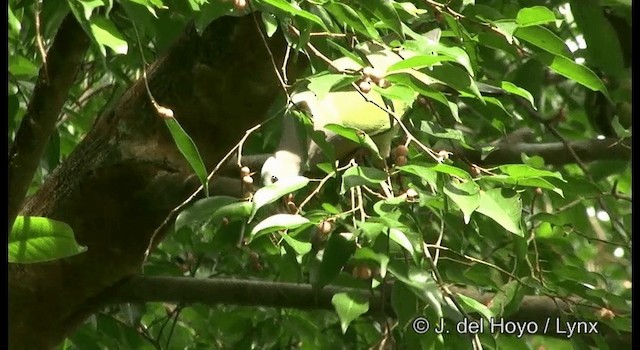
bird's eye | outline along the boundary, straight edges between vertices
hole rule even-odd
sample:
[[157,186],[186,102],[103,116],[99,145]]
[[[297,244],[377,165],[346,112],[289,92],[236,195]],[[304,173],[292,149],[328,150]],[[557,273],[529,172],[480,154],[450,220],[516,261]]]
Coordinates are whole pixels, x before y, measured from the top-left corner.
[[278,177],[276,176],[271,176],[271,183],[276,183],[278,181]]

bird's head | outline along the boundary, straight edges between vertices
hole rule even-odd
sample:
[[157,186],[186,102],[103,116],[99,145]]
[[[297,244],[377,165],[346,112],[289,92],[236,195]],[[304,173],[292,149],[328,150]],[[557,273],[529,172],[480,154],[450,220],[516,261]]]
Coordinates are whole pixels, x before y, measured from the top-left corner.
[[292,153],[284,151],[279,151],[267,159],[263,165],[261,171],[261,181],[263,186],[270,185],[287,178],[297,176],[299,175],[301,167],[301,161],[300,157]]

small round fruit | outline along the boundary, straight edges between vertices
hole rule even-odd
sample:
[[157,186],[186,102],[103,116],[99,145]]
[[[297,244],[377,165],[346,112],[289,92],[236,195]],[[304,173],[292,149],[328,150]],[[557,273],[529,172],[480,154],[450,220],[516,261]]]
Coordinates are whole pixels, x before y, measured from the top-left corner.
[[250,176],[247,175],[243,177],[242,180],[243,183],[249,185],[253,184],[253,178]]
[[372,88],[371,83],[365,80],[359,82],[358,86],[361,91],[366,94],[366,93],[370,92]]
[[397,156],[395,159],[395,164],[398,166],[403,166],[407,164],[408,162],[408,160],[406,156]]
[[250,172],[251,172],[249,167],[245,166],[243,166],[240,170],[241,177],[249,176]]
[[333,228],[331,222],[326,220],[318,224],[318,230],[320,234],[326,235],[330,233]]
[[236,11],[244,11],[247,7],[247,0],[234,0],[233,5]]
[[396,157],[401,156],[405,156],[405,158],[408,154],[408,147],[404,145],[400,145],[395,148],[395,153],[394,153]]

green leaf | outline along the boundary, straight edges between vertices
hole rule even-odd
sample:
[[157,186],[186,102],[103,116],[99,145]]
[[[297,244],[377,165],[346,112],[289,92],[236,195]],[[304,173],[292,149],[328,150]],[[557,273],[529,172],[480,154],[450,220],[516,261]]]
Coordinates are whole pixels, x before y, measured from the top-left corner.
[[225,205],[214,211],[211,216],[211,221],[217,224],[225,219],[229,221],[242,220],[246,219],[251,214],[253,207],[253,203],[245,201],[241,201]]
[[387,70],[388,73],[401,70],[408,69],[418,69],[426,67],[430,67],[438,63],[445,61],[455,61],[453,58],[445,56],[439,55],[419,55],[402,60],[390,66]]
[[256,225],[252,230],[250,236],[250,241],[264,234],[273,232],[281,230],[298,228],[303,225],[310,224],[310,221],[304,217],[300,215],[286,214],[277,214],[267,218]]
[[481,103],[484,103],[482,96],[476,84],[468,73],[460,68],[460,67],[445,63],[439,66],[435,66],[431,69],[423,69],[421,72],[430,77],[458,91],[475,97],[479,99]]
[[528,26],[545,24],[551,22],[555,22],[556,18],[553,11],[543,6],[536,6],[532,7],[521,8],[516,17],[516,22],[519,26],[524,27]]
[[389,228],[388,234],[390,239],[408,251],[411,255],[415,257],[415,250],[412,243],[404,232],[395,228]]
[[514,34],[518,38],[538,47],[548,52],[557,56],[561,56],[571,59],[572,55],[570,51],[562,39],[545,27],[539,26],[531,26],[529,27],[521,27],[517,28]]
[[428,164],[413,164],[404,166],[397,168],[402,172],[403,172],[415,175],[419,177],[435,188],[437,187],[437,180],[438,174],[436,170],[434,170],[432,165]]
[[472,180],[471,176],[466,171],[454,166],[446,164],[429,164],[425,166],[434,171],[451,175],[458,178],[462,180]]
[[[93,37],[101,47],[106,46],[111,48],[116,54],[126,54],[128,50],[128,44],[124,37],[111,21],[104,17],[100,16],[93,16],[90,21],[90,26]],[[103,54],[105,54],[104,50],[102,48]]]
[[18,20],[11,7],[12,6],[8,6],[8,18],[9,26],[12,32],[17,33],[19,33],[21,29],[21,25],[20,20]]
[[471,181],[459,182],[455,181],[451,181],[446,183],[443,190],[446,195],[460,208],[463,214],[465,224],[469,223],[471,214],[479,207],[480,203],[479,187],[475,182]]
[[380,267],[380,276],[384,278],[386,274],[389,258],[388,256],[382,253],[377,253],[370,248],[366,247],[362,247],[357,249],[353,257],[354,260],[372,260],[378,263]]
[[315,94],[318,100],[322,100],[325,96],[334,86],[341,85],[346,82],[347,83],[354,82],[356,78],[348,75],[342,74],[323,74],[321,75],[315,76],[307,78],[309,82],[307,88]]
[[354,293],[338,293],[333,296],[331,301],[335,308],[339,318],[343,335],[347,331],[349,324],[360,316],[366,313],[369,309],[369,303],[367,298],[361,295]]
[[500,317],[508,317],[518,310],[524,297],[528,288],[521,285],[519,281],[513,280],[502,286],[492,299],[490,304],[490,308],[493,314]]
[[510,93],[521,97],[527,100],[531,105],[534,109],[537,109],[534,99],[533,95],[528,91],[524,89],[519,87],[512,83],[507,81],[503,81],[501,84],[501,88]]
[[411,88],[403,85],[395,84],[389,87],[382,88],[374,84],[372,85],[373,91],[377,92],[382,96],[394,101],[399,101],[408,105],[410,105],[414,102],[417,95]]
[[346,193],[347,189],[358,186],[379,186],[383,182],[387,180],[388,175],[383,171],[374,168],[357,166],[353,166],[346,170],[343,175],[342,178],[341,194]]
[[484,191],[480,190],[480,204],[476,211],[489,217],[509,231],[520,236],[524,236],[520,227],[520,221],[522,213],[522,203],[519,195],[513,191],[497,188]]
[[178,122],[175,118],[163,118],[177,147],[181,153],[186,159],[198,177],[205,190],[205,194],[207,197],[209,192],[208,188],[207,173],[206,168],[195,143]]
[[489,181],[500,182],[506,184],[510,184],[518,186],[534,187],[538,187],[551,190],[555,192],[564,197],[563,191],[555,185],[544,179],[540,177],[525,177],[517,178],[505,175],[495,175],[491,176],[484,176],[479,179],[485,181]]
[[354,30],[374,39],[379,39],[379,34],[375,28],[367,19],[363,17],[356,11],[347,5],[341,2],[331,2],[325,4],[324,7],[334,16],[335,16],[339,23],[343,23],[353,28]]
[[310,252],[312,248],[312,244],[308,242],[304,242],[297,240],[293,238],[289,235],[286,234],[282,236],[283,240],[292,248],[294,249],[297,254],[301,256],[305,255]]
[[300,8],[297,4],[293,4],[287,1],[283,0],[258,0],[260,2],[270,5],[288,13],[292,15],[298,16],[306,19],[317,24],[323,28],[323,29],[327,29],[321,19],[317,16],[311,13]]
[[286,195],[304,187],[309,183],[309,179],[302,176],[296,176],[294,177],[288,177],[270,185],[261,188],[255,192],[252,199],[253,207],[252,213],[249,219],[250,222],[260,208],[273,202]]
[[21,55],[13,55],[9,60],[9,72],[13,75],[17,77],[21,77],[30,78],[34,77],[38,75],[38,66],[28,59]]
[[264,12],[261,15],[263,22],[265,26],[266,35],[271,38],[278,28],[278,23],[276,17],[272,14]]
[[362,1],[361,5],[371,11],[374,16],[380,20],[398,35],[403,36],[402,23],[398,14],[394,6],[394,1],[388,0],[370,0],[368,1]]
[[513,178],[516,179],[534,177],[549,177],[556,178],[566,183],[562,176],[559,172],[553,172],[545,170],[539,169],[534,168],[527,165],[521,164],[508,164],[506,165],[502,165],[498,167],[502,172],[507,174]]
[[391,304],[398,318],[399,324],[406,324],[413,319],[418,311],[418,306],[419,304],[415,294],[408,288],[411,288],[404,283],[393,283],[391,294]]
[[175,232],[179,231],[182,227],[196,223],[206,221],[212,218],[213,213],[222,207],[232,203],[239,202],[238,198],[226,196],[217,196],[213,197],[210,197],[199,200],[194,203],[188,208],[182,211],[177,217],[175,221]]
[[382,159],[382,157],[376,144],[373,140],[370,135],[359,129],[345,126],[339,124],[335,124],[329,123],[324,126],[324,130],[325,129],[356,143],[373,151],[377,158]]
[[68,257],[85,252],[88,248],[78,245],[75,240],[73,231],[71,227],[65,223],[43,217],[23,216],[18,216],[16,219],[8,237],[8,261],[11,263],[20,263],[24,264],[50,261]]
[[329,239],[325,248],[319,268],[317,279],[314,284],[314,289],[318,290],[330,283],[339,275],[346,263],[356,250],[356,243],[348,240],[343,236],[334,232]]
[[594,72],[585,66],[579,64],[568,58],[545,53],[536,54],[536,59],[548,66],[557,73],[575,81],[584,86],[594,91],[599,91],[608,96],[608,92],[604,83]]
[[589,55],[587,62],[594,65],[598,68],[614,77],[622,78],[625,73],[624,60],[619,38],[611,22],[605,17],[604,13],[605,9],[596,0],[582,0],[578,1],[570,0],[571,8],[571,12],[580,31],[582,31],[586,44],[586,50]]
[[456,293],[457,295],[457,299],[462,305],[466,310],[464,311],[471,312],[477,312],[481,314],[486,320],[493,320],[496,315],[486,306],[472,298],[466,296],[460,293]]
[[[432,56],[436,54],[443,57],[448,57],[449,59],[443,59],[440,61],[453,61],[464,67],[468,75],[472,77],[475,75],[469,56],[462,48],[454,46],[452,47],[446,46],[438,42],[434,42],[423,37],[418,38],[420,39],[406,42],[405,47],[408,49],[421,53],[426,56]],[[427,65],[431,66],[432,64]]]

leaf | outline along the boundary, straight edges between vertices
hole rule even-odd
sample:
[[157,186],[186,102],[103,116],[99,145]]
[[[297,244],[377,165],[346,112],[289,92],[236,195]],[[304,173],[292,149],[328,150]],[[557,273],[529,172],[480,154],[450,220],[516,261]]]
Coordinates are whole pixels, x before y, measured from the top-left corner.
[[315,76],[307,78],[309,82],[307,88],[315,94],[318,100],[322,100],[329,91],[335,86],[345,82],[349,83],[357,79],[349,75],[341,74],[323,74],[321,75]]
[[389,87],[382,88],[374,84],[372,87],[374,91],[387,98],[394,101],[400,101],[409,105],[410,105],[414,102],[417,95],[411,88],[400,84],[395,84]]
[[209,220],[218,209],[229,204],[239,202],[238,198],[226,196],[216,196],[214,197],[210,197],[199,200],[194,203],[188,208],[182,211],[177,217],[175,221],[175,232],[179,231],[182,227],[199,222],[203,222]]
[[411,242],[407,237],[404,232],[401,231],[395,228],[389,228],[388,234],[390,239],[402,247],[406,250],[413,256],[415,256],[415,251],[413,246]]
[[571,8],[571,12],[580,31],[582,31],[586,45],[586,50],[589,55],[587,62],[594,65],[601,70],[614,77],[622,78],[625,69],[622,49],[620,43],[621,38],[619,38],[611,23],[604,15],[604,9],[599,3],[599,1],[589,0],[582,0],[578,1],[570,0]]
[[355,242],[348,240],[343,236],[334,232],[329,239],[323,254],[322,260],[320,264],[317,279],[314,284],[312,281],[314,289],[318,290],[330,283],[336,278],[356,249]]
[[342,178],[341,194],[345,194],[347,189],[358,186],[377,186],[387,180],[388,175],[383,171],[374,168],[357,166],[353,166],[346,170],[343,175]]
[[513,280],[503,285],[490,302],[489,307],[493,314],[500,317],[508,317],[520,308],[520,305],[528,288],[521,285],[519,281]]
[[293,238],[289,235],[286,234],[282,236],[282,237],[285,242],[294,249],[297,254],[301,256],[305,255],[310,252],[312,248],[312,244],[308,242],[304,242],[297,240]]
[[27,216],[18,216],[15,221],[8,237],[8,261],[11,263],[20,263],[24,264],[50,261],[68,257],[85,252],[88,248],[78,245],[75,240],[73,231],[71,227],[65,223],[47,218],[43,217]]
[[306,19],[317,24],[323,28],[323,29],[327,29],[321,19],[317,16],[309,12],[302,9],[298,6],[284,0],[259,0],[259,2],[265,3],[284,11],[292,15],[298,16]]
[[568,58],[572,58],[572,54],[562,39],[545,27],[539,26],[531,26],[529,27],[521,27],[517,28],[514,34],[518,38],[538,47],[554,55]]
[[252,202],[254,206],[251,216],[249,220],[250,222],[252,220],[256,213],[260,208],[277,200],[283,196],[305,187],[309,182],[308,178],[301,176],[296,176],[294,177],[288,177],[280,180],[270,185],[261,188],[255,192],[252,198]]
[[494,319],[495,315],[490,309],[481,303],[475,300],[460,293],[456,293],[457,295],[457,300],[465,307],[467,312],[477,312],[481,314],[485,319],[489,321]]
[[361,247],[363,248],[358,248],[353,256],[353,260],[372,260],[378,263],[380,267],[380,276],[384,278],[386,274],[388,262],[389,262],[389,257],[382,253],[377,253],[370,248],[366,247]]
[[393,5],[395,1],[387,0],[370,0],[361,2],[361,5],[368,9],[374,16],[380,20],[392,30],[397,34],[402,37],[403,35],[402,27],[402,23],[398,14],[396,10]]
[[209,192],[208,188],[207,173],[206,168],[195,143],[178,122],[175,118],[163,118],[167,126],[176,145],[181,153],[186,159],[198,177],[205,190],[205,194],[207,197]]
[[445,184],[443,191],[461,210],[463,214],[465,224],[469,223],[471,214],[479,207],[480,203],[479,187],[475,182],[471,181],[460,182],[454,181],[450,181]]
[[520,236],[524,236],[519,226],[522,213],[522,203],[519,195],[513,191],[497,188],[484,191],[480,190],[480,204],[476,211],[489,217],[509,231]]
[[13,33],[19,33],[21,29],[21,24],[20,22],[14,13],[11,7],[12,6],[8,6],[8,19],[9,27]]
[[324,8],[328,10],[333,16],[335,16],[339,23],[343,23],[349,26],[358,32],[374,39],[379,39],[380,35],[371,23],[367,19],[363,17],[356,11],[342,2],[331,2],[325,4]]
[[361,295],[354,293],[338,293],[333,296],[331,301],[335,308],[339,318],[341,327],[343,334],[347,331],[349,324],[360,316],[366,313],[369,309],[369,303],[367,298]]
[[111,21],[104,17],[100,16],[93,16],[90,21],[90,26],[92,34],[97,42],[101,47],[106,46],[111,48],[116,54],[126,54],[128,50],[128,44],[124,37]]
[[373,151],[374,155],[376,155],[379,159],[383,159],[376,144],[373,140],[370,135],[361,130],[337,124],[328,123],[323,128],[356,143]]
[[264,234],[273,232],[281,230],[298,228],[303,225],[311,223],[310,221],[304,217],[300,215],[286,214],[277,214],[267,218],[256,225],[252,230],[250,234],[250,241]]
[[440,63],[444,61],[456,61],[450,57],[439,55],[419,55],[402,60],[390,66],[387,70],[388,73],[401,70],[408,69],[418,69],[426,67],[430,67],[436,64]]
[[534,109],[537,109],[534,99],[533,95],[528,91],[524,89],[519,87],[512,83],[507,81],[503,81],[501,84],[501,88],[510,93],[521,97],[527,100],[531,105]]
[[539,169],[534,168],[527,165],[521,164],[508,164],[506,165],[502,165],[498,167],[500,170],[515,179],[523,178],[538,177],[549,177],[556,178],[566,183],[562,176],[559,172],[553,172],[545,170]]
[[468,73],[457,66],[446,63],[438,66],[435,66],[431,69],[423,69],[421,72],[434,79],[458,91],[475,97],[479,99],[481,103],[483,103],[482,96],[477,86]]
[[38,66],[28,59],[21,55],[13,55],[9,60],[9,72],[13,75],[17,77],[21,77],[30,78],[34,77],[38,75]]
[[246,219],[251,214],[253,207],[253,203],[245,201],[241,201],[225,205],[216,210],[211,216],[211,221],[217,224],[218,223],[225,219],[229,221],[234,221],[240,219]]
[[268,37],[272,37],[278,29],[278,23],[276,17],[272,14],[264,12],[261,15],[263,22],[265,26],[266,34]]
[[544,189],[548,189],[553,191],[564,197],[563,191],[555,185],[544,179],[540,177],[529,177],[515,178],[510,176],[504,175],[496,175],[492,176],[485,176],[479,179],[485,181],[493,181],[500,182],[506,184],[510,184],[518,186],[539,187]]
[[569,78],[594,91],[599,91],[608,96],[608,92],[604,83],[594,72],[585,66],[577,63],[572,60],[565,57],[553,55],[545,53],[536,54],[536,59],[548,66],[557,73]]
[[555,22],[556,20],[555,14],[549,8],[542,6],[534,6],[520,9],[516,17],[516,22],[519,26],[524,27],[528,26],[545,24],[551,22]]

